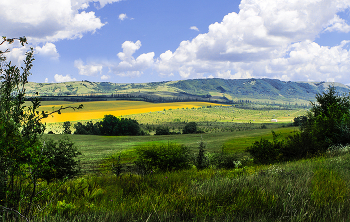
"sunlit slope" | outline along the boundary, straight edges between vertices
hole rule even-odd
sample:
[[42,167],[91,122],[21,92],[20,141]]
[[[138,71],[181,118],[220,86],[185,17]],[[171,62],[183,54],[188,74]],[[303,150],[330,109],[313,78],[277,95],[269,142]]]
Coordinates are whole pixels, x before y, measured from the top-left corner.
[[[331,85],[335,86],[339,94],[346,94],[350,92],[350,87],[339,83],[327,82],[301,82],[281,81],[277,79],[224,79],[214,78],[212,79],[199,79],[143,83],[131,83],[127,84],[104,82],[99,82],[79,81],[59,83],[28,83],[26,87],[26,93],[30,96],[38,92],[40,96],[93,96],[100,95],[111,96],[127,94],[142,98],[149,98],[145,101],[157,101],[158,97],[169,99],[177,99],[182,98],[184,101],[214,101],[222,102],[244,100],[277,103],[299,103],[306,104],[310,101],[314,101],[317,93],[322,93]],[[213,100],[205,100],[209,98]]]
[[100,119],[109,114],[116,116],[120,116],[143,113],[147,113],[151,112],[167,110],[172,109],[192,108],[192,107],[196,108],[206,106],[217,106],[218,104],[209,103],[205,102],[187,102],[165,103],[150,103],[142,101],[107,101],[85,102],[56,102],[52,101],[46,102],[45,100],[40,108],[40,112],[42,110],[50,112],[62,106],[64,107],[69,106],[78,106],[79,104],[83,104],[84,108],[80,110],[76,110],[68,109],[62,111],[62,114],[56,114],[44,119],[44,122],[48,123],[70,121],[89,120],[96,119]]

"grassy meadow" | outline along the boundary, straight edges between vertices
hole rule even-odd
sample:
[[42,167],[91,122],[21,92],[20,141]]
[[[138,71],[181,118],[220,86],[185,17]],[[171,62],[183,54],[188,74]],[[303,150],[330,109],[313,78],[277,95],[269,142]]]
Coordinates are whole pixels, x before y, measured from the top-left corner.
[[142,176],[131,174],[123,174],[119,177],[106,173],[84,176],[67,182],[57,188],[58,184],[51,184],[49,188],[57,191],[45,197],[44,201],[52,201],[45,214],[41,213],[34,221],[151,221],[348,221],[349,217],[350,197],[350,173],[350,158],[349,147],[345,147],[341,151],[328,153],[322,156],[310,159],[271,165],[255,165],[242,168],[227,170],[211,168],[199,171],[194,168],[175,172],[159,173]]
[[[108,112],[123,106],[124,112],[119,116],[135,119],[140,123],[142,128],[149,131],[150,135],[142,136],[114,136],[45,134],[43,139],[58,139],[68,136],[83,154],[80,158],[82,165],[82,175],[62,183],[52,183],[48,185],[44,182],[40,185],[52,193],[43,197],[43,206],[49,203],[46,211],[40,212],[34,221],[170,221],[348,221],[350,214],[348,210],[350,206],[350,147],[340,147],[323,155],[297,161],[265,165],[255,165],[245,149],[261,138],[273,140],[271,130],[279,134],[279,140],[293,134],[299,129],[290,125],[294,117],[305,114],[306,110],[284,110],[242,109],[230,106],[213,106],[213,104],[186,103],[176,104],[158,104],[154,110],[141,113],[133,113],[126,110],[133,103],[151,107],[150,104],[120,101],[111,107],[102,102],[86,104],[86,113],[94,113],[99,107]],[[192,154],[197,154],[200,141],[204,141],[206,153],[219,153],[223,151],[234,154],[247,162],[241,167],[230,169],[223,169],[212,166],[203,170],[198,170],[194,167],[184,170],[169,172],[159,172],[143,175],[132,170],[132,163],[137,157],[136,148],[151,144],[177,143],[189,147]],[[166,125],[173,131],[180,131],[187,122],[197,122],[199,128],[206,133],[200,134],[153,135],[155,126]],[[122,175],[117,176],[112,173],[110,159],[120,156],[123,167]],[[46,123],[50,127],[56,127],[57,133],[62,131],[61,123]],[[278,119],[278,123],[272,123],[271,118]],[[59,105],[51,103],[45,106]]]
[[[207,152],[220,152],[223,146],[226,151],[234,153],[241,153],[255,141],[261,138],[272,139],[271,129],[255,129],[248,131],[239,131],[234,133],[230,132],[211,133],[205,134],[190,134],[168,135],[140,136],[109,136],[87,135],[44,135],[44,140],[49,138],[57,140],[67,136],[73,141],[83,155],[79,157],[83,167],[83,171],[86,172],[96,171],[100,163],[105,159],[111,156],[122,154],[122,162],[130,162],[134,161],[136,157],[135,148],[144,145],[151,143],[164,143],[173,142],[185,145],[189,147],[193,153],[198,152],[197,149],[198,145],[201,140],[205,142]],[[281,138],[291,135],[298,128],[292,127],[287,128],[275,128],[274,132],[281,134]]]

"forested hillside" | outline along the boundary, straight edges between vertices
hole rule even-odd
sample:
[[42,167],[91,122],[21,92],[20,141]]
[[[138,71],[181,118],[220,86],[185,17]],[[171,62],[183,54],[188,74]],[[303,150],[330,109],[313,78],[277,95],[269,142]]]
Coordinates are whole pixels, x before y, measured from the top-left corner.
[[313,101],[317,93],[321,93],[330,85],[334,85],[338,93],[349,93],[350,87],[339,83],[321,82],[287,82],[274,79],[222,79],[215,78],[211,79],[199,79],[174,81],[143,83],[117,84],[119,83],[81,81],[58,83],[28,83],[27,90],[28,95],[34,95],[36,91],[41,96],[103,96],[107,97],[128,99],[139,98],[143,100],[157,102],[182,101],[193,101],[197,100],[201,101],[226,102],[236,102],[242,100],[257,101],[296,102],[304,102]]

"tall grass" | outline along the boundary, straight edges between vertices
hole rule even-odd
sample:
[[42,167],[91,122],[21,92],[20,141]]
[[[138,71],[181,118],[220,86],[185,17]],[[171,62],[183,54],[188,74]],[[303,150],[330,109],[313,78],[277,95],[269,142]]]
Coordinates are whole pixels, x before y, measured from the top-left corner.
[[42,213],[35,221],[347,221],[349,217],[350,197],[349,187],[350,175],[350,152],[340,152],[335,155],[331,153],[316,158],[294,162],[271,165],[258,165],[239,169],[225,170],[206,169],[201,171],[194,169],[145,175],[122,174],[119,178],[111,174],[95,175],[89,175],[69,181],[60,187],[52,204],[48,206],[46,213]]

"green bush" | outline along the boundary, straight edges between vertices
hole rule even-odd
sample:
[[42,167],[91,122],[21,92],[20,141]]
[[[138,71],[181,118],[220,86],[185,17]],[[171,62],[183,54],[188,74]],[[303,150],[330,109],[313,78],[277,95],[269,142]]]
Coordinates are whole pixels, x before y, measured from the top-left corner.
[[335,87],[330,86],[326,92],[316,95],[317,103],[312,103],[312,108],[308,111],[307,116],[301,116],[294,119],[294,125],[300,125],[300,132],[296,133],[285,140],[279,141],[276,140],[276,136],[273,132],[274,137],[273,142],[263,139],[255,142],[247,151],[254,157],[254,162],[264,164],[284,160],[292,160],[320,154],[326,152],[331,146],[338,145],[345,145],[350,143],[350,96],[340,96],[336,94]]
[[48,183],[56,179],[61,180],[65,178],[72,178],[80,172],[80,168],[79,161],[75,159],[78,155],[82,155],[81,154],[70,140],[66,136],[66,138],[60,140],[56,142],[51,139],[46,141],[42,152],[48,162],[49,167],[44,169],[39,176],[43,179],[45,179]]
[[241,162],[240,162],[235,154],[221,153],[214,153],[211,158],[211,161],[210,161],[212,165],[219,169],[229,169],[238,168],[241,164]]
[[170,132],[169,127],[165,126],[158,126],[156,129],[156,134],[154,135],[170,135]]
[[183,134],[192,134],[197,133],[197,123],[193,122],[190,122],[186,124],[183,130]]
[[278,135],[273,131],[272,132],[273,136],[273,140],[271,143],[270,141],[265,139],[260,138],[262,139],[259,141],[255,141],[253,145],[247,149],[245,150],[254,158],[254,162],[260,164],[267,164],[277,162],[281,157],[281,151],[283,148],[284,144],[284,140],[280,141],[277,140]]
[[138,156],[135,164],[141,169],[142,173],[146,174],[152,171],[163,171],[161,172],[169,171],[185,169],[190,167],[190,163],[189,148],[185,146],[174,143],[170,143],[166,144],[156,144],[141,146],[136,149],[136,152]]

